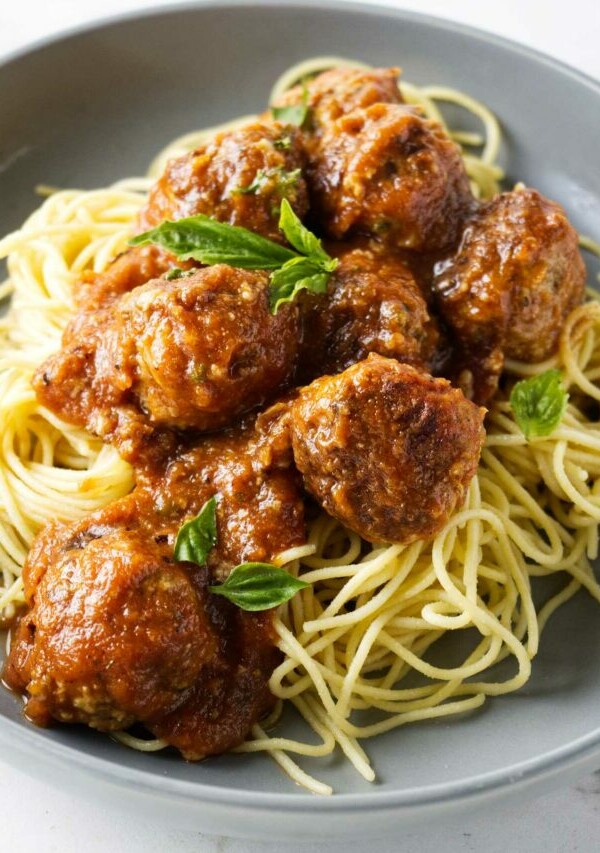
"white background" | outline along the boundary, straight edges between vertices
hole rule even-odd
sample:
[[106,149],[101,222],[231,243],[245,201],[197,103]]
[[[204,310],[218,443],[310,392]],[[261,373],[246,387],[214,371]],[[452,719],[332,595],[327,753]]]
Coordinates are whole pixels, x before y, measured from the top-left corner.
[[[150,815],[145,822],[120,813],[103,811],[90,802],[77,800],[12,770],[0,762],[0,850],[18,853],[98,853],[102,851],[133,853],[264,853],[306,851],[309,847],[211,838],[195,833],[179,831],[153,823]],[[600,771],[576,784],[561,788],[546,796],[450,823],[398,834],[393,842],[377,842],[378,853],[409,851],[413,853],[460,853],[464,851],[550,853],[557,851],[597,851],[600,847]],[[388,4],[447,17],[527,43],[600,79],[600,7],[597,0],[440,0],[418,0],[398,2],[387,0]],[[164,0],[15,0],[0,0],[0,57],[48,35],[84,22],[129,11],[181,3]],[[327,843],[318,847],[324,853],[347,850],[348,844]],[[373,847],[373,843],[350,847],[358,853]]]

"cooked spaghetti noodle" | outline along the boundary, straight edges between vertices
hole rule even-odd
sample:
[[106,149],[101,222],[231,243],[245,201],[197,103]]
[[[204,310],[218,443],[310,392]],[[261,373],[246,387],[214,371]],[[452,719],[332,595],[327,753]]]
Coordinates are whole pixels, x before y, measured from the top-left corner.
[[[310,524],[307,544],[280,555],[279,562],[312,583],[280,611],[275,623],[284,660],[271,676],[270,689],[280,700],[292,703],[316,734],[317,742],[296,742],[275,728],[282,703],[237,751],[267,751],[296,782],[319,794],[331,793],[330,787],[306,774],[290,756],[325,756],[340,748],[365,780],[376,777],[360,741],[408,723],[471,711],[491,696],[518,690],[528,680],[542,629],[555,610],[583,587],[600,602],[600,591],[591,563],[597,557],[600,516],[600,424],[589,414],[591,401],[600,401],[600,304],[591,301],[572,312],[562,332],[559,353],[541,365],[507,361],[504,387],[494,400],[487,418],[487,443],[465,503],[433,540],[404,546],[370,545],[324,514]],[[66,191],[53,193],[19,230],[0,241],[0,257],[8,256],[9,279],[0,289],[0,297],[12,296],[9,312],[0,322],[0,588],[0,613],[9,621],[23,600],[20,571],[35,534],[50,518],[76,519],[127,493],[133,487],[133,472],[111,447],[56,418],[38,403],[30,384],[31,373],[60,343],[61,333],[73,310],[72,290],[83,270],[102,271],[126,245],[152,180],[131,179],[94,192]],[[496,163],[501,137],[496,119],[485,106],[450,88],[402,85],[406,99],[443,124],[439,103],[453,102],[475,115],[483,124],[483,133],[448,131],[463,147],[466,167],[477,195],[488,199],[498,191],[503,172]],[[562,423],[550,437],[527,441],[515,423],[507,400],[513,381],[553,367],[558,367],[572,398]],[[468,631],[476,637],[460,666],[444,667],[434,664],[428,652],[447,632]],[[247,122],[247,118],[184,136],[172,143],[152,164],[150,177],[158,175],[169,158],[190,150],[218,130]],[[307,75],[349,62],[334,58],[316,58],[291,69],[276,82],[273,98]],[[567,579],[563,589],[536,611],[531,592],[531,578],[560,573]],[[128,746],[149,752],[164,745],[122,733],[116,737]],[[507,657],[514,660],[513,674],[500,681],[492,668]],[[596,244],[588,240],[583,246],[595,252]]]

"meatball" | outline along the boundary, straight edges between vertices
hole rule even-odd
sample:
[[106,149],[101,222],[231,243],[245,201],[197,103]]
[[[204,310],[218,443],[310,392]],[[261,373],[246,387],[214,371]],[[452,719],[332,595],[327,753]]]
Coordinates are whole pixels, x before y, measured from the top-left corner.
[[[102,273],[84,272],[73,290],[77,310],[63,332],[61,350],[46,360],[36,371],[33,382],[39,401],[68,422],[86,427],[99,434],[103,433],[93,414],[100,408],[110,409],[119,405],[122,400],[123,389],[118,382],[114,387],[105,382],[101,389],[96,376],[99,363],[98,350],[103,353],[102,363],[105,369],[120,359],[114,351],[117,346],[114,327],[114,305],[122,295],[162,275],[176,266],[190,269],[194,265],[188,262],[181,263],[172,255],[155,246],[145,246],[131,249],[117,256]],[[144,429],[135,417],[134,430]]]
[[366,247],[340,250],[328,247],[341,261],[329,281],[327,294],[320,297],[304,297],[303,336],[300,359],[301,375],[312,378],[323,373],[338,373],[374,352],[426,369],[430,368],[436,353],[440,335],[436,321],[429,314],[425,299],[409,267],[399,256],[388,252],[383,254]]
[[292,437],[294,457],[307,489],[328,513],[369,541],[382,541],[402,544],[431,537],[441,529],[454,509],[459,505],[476,470],[485,434],[482,426],[484,413],[443,379],[435,379],[395,360],[373,354],[335,377],[323,377],[302,389],[292,407]]
[[[52,718],[64,722],[80,722],[101,730],[121,730],[137,720],[147,721],[175,709],[195,682],[202,666],[218,653],[218,638],[205,612],[207,598],[206,583],[182,565],[173,564],[171,550],[134,530],[91,528],[85,532],[79,524],[76,536],[68,527],[43,539],[53,550],[53,556],[34,588],[29,584],[31,608],[22,620],[11,656],[10,682],[22,685],[28,693],[27,715],[44,725]],[[64,538],[59,548],[53,538],[62,533]],[[39,557],[39,547],[32,550],[29,560]]]
[[[97,518],[68,525],[56,525],[42,535],[28,558],[44,565],[31,566],[28,587],[30,609],[21,620],[4,675],[10,687],[27,693],[26,715],[43,726],[54,720],[67,723],[83,723],[101,731],[120,731],[138,721],[193,760],[237,746],[274,702],[267,680],[282,657],[276,647],[271,612],[248,614],[208,591],[209,569],[173,562],[172,549],[165,536],[103,524]],[[50,551],[51,558],[41,552],[44,547]]]
[[298,308],[287,303],[273,316],[269,308],[267,274],[220,265],[199,269],[177,280],[157,279],[140,286],[101,309],[81,315],[66,332],[62,350],[48,359],[36,372],[33,383],[40,402],[70,422],[84,426],[119,446],[122,454],[133,461],[139,442],[146,444],[155,437],[154,428],[212,430],[227,426],[246,411],[267,401],[294,373],[299,337]]
[[[279,553],[306,541],[298,474],[292,465],[288,402],[279,403],[260,416],[255,423],[225,435],[208,436],[174,456],[166,468],[140,470],[135,491],[85,518],[69,524],[52,523],[36,538],[22,574],[29,611],[22,617],[4,674],[11,687],[27,694],[27,714],[36,722],[81,722],[102,730],[119,730],[139,721],[191,759],[224,751],[240,743],[275,700],[268,688],[269,677],[280,660],[270,612],[245,613],[207,590],[209,584],[225,580],[233,566],[245,561],[273,561]],[[214,495],[217,499],[217,543],[208,555],[206,567],[174,562],[174,547],[178,531]]]
[[221,627],[219,656],[203,668],[187,701],[151,725],[154,734],[179,749],[187,760],[199,760],[209,755],[222,753],[240,744],[249,734],[253,725],[273,707],[275,699],[268,686],[268,681],[274,669],[281,661],[281,654],[275,645],[276,639],[271,613],[245,613],[222,599],[212,596],[210,602],[212,623]]
[[398,247],[420,251],[437,250],[455,243],[464,220],[474,203],[460,150],[438,124],[424,118],[413,108],[396,104],[377,103],[364,109],[357,109],[334,122],[324,131],[311,151],[308,175],[316,214],[329,236],[338,239],[352,233],[373,234]]
[[247,228],[268,238],[279,241],[283,239],[278,227],[279,210],[283,197],[288,200],[300,218],[304,217],[308,208],[307,188],[302,173],[305,161],[298,130],[281,124],[256,122],[231,131],[220,133],[200,148],[169,162],[163,175],[151,190],[148,202],[140,213],[139,225],[141,232],[168,220],[175,220],[198,214],[207,214],[221,221]]
[[557,348],[560,331],[569,312],[584,299],[585,269],[578,247],[578,237],[561,207],[534,190],[524,189],[505,193],[481,207],[469,222],[455,255],[436,264],[433,286],[437,307],[464,351],[462,361],[466,364],[485,358],[491,366],[491,379],[488,383],[488,394],[493,391],[503,367],[504,356],[528,362],[538,362],[550,356]]
[[[305,99],[308,109],[308,117],[307,124],[311,134],[319,133],[339,118],[359,108],[365,108],[377,103],[402,103],[403,99],[398,84],[399,68],[376,69],[334,68],[318,75],[304,85],[297,85],[279,97],[272,106],[278,107],[304,104]],[[306,143],[308,147],[312,145],[310,135]]]
[[123,297],[116,309],[119,341],[125,356],[123,363],[133,364],[133,391],[141,407],[153,423],[184,429],[213,430],[227,425],[245,411],[265,402],[289,379],[294,369],[299,337],[297,307],[291,304],[284,305],[274,316],[269,309],[267,274],[218,265],[199,270],[188,276],[169,282],[162,280],[151,282]]
[[278,416],[268,411],[261,415],[253,426],[219,435],[206,436],[194,446],[183,451],[171,461],[165,472],[152,473],[141,485],[145,503],[137,513],[149,519],[148,524],[155,533],[167,536],[174,546],[176,532],[183,522],[195,517],[206,500],[216,494],[218,498],[217,526],[218,544],[208,556],[208,564],[216,578],[224,580],[234,566],[242,562],[272,562],[279,553],[305,542],[304,510],[300,478],[293,464],[289,431],[281,416],[289,417],[287,405]]

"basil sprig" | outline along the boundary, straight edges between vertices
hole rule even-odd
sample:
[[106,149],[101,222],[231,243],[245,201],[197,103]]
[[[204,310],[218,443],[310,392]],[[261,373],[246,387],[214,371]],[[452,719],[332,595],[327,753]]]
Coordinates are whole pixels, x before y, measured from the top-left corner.
[[294,577],[284,570],[268,563],[248,562],[235,567],[223,584],[210,586],[209,590],[213,593],[224,597],[243,610],[257,612],[275,607],[289,600],[300,590],[309,587],[308,583]]
[[292,301],[300,290],[305,289],[315,293],[325,293],[330,274],[337,268],[339,261],[327,254],[318,238],[304,226],[293,210],[288,201],[284,199],[281,205],[279,227],[288,241],[299,253],[285,263],[277,270],[271,273],[269,299],[272,313],[276,314],[280,305]]
[[561,383],[561,372],[555,368],[515,384],[510,396],[510,402],[516,422],[527,439],[548,436],[554,431],[562,419],[566,408],[569,396]]
[[269,295],[270,309],[272,313],[276,314],[281,304],[292,301],[301,290],[305,289],[315,293],[326,293],[330,272],[319,272],[313,263],[305,258],[299,257],[286,263],[278,270],[271,274]]
[[175,542],[174,555],[177,561],[193,562],[199,565],[204,565],[208,555],[217,542],[216,511],[216,498],[212,497],[203,506],[197,516],[186,523],[180,528]]
[[324,293],[330,276],[340,262],[327,254],[318,238],[304,226],[285,197],[281,201],[279,228],[296,251],[292,250],[241,227],[223,223],[203,214],[174,221],[166,221],[156,228],[134,237],[130,242],[134,246],[156,243],[182,260],[193,259],[204,264],[224,263],[237,268],[271,270],[269,294],[270,311],[275,315],[281,304],[292,301],[300,290],[306,289],[315,293]]
[[309,114],[309,105],[308,107],[309,96],[308,87],[304,81],[302,84],[302,91],[300,103],[286,106],[271,106],[271,113],[274,120],[284,124],[293,125],[302,128],[306,124]]
[[[209,592],[223,596],[243,610],[257,612],[275,607],[289,600],[300,590],[310,585],[294,577],[283,569],[267,563],[251,562],[241,564],[234,568],[227,579],[223,584],[209,586]],[[174,552],[175,560],[180,561],[191,562],[201,566],[205,565],[208,555],[218,541],[216,518],[217,501],[214,496],[203,505],[197,516],[183,525],[177,535]]]

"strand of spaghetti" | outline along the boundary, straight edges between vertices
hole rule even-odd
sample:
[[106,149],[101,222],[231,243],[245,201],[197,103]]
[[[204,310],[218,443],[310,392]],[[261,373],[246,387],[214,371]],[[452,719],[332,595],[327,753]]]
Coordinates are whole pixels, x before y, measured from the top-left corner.
[[565,469],[565,456],[567,445],[565,441],[560,441],[555,445],[553,456],[555,475],[558,482],[564,493],[572,502],[577,507],[587,515],[597,521],[600,521],[600,494],[597,498],[597,503],[586,498],[579,489],[575,488],[572,482],[567,475]]
[[164,740],[154,738],[150,739],[138,738],[124,731],[117,731],[110,734],[112,739],[122,744],[138,751],[147,752],[152,752],[159,751],[169,746]]
[[[388,560],[400,553],[400,546],[391,546],[389,554],[380,554],[376,559],[368,562],[376,565],[367,564],[365,570],[361,567],[366,564],[360,564],[361,568],[355,576],[350,579],[326,609],[319,619],[309,621],[304,624],[304,630],[308,632],[315,632],[331,627],[337,627],[353,623],[367,616],[376,611],[385,604],[398,589],[414,565],[423,544],[419,542],[409,546],[404,556],[404,564],[395,571],[393,567],[388,567],[379,572],[380,566],[384,566]],[[337,615],[330,615],[338,612],[343,605],[352,597],[365,580],[365,576],[369,577],[368,584],[374,586],[379,586],[384,577],[388,581],[385,585],[368,603],[356,608],[353,612],[348,612]]]
[[[271,749],[268,754],[274,759],[290,777],[293,781],[316,794],[327,796],[333,794],[333,789],[328,785],[316,779],[304,771],[284,752],[278,749]],[[268,737],[260,725],[255,724],[252,729],[253,736],[259,740]]]
[[425,86],[419,90],[424,96],[434,101],[443,101],[453,103],[466,109],[479,118],[484,125],[485,133],[485,143],[479,159],[486,165],[495,165],[499,152],[501,140],[500,126],[496,117],[484,104],[472,97],[449,87],[439,86]]
[[294,703],[297,709],[300,710],[305,720],[322,740],[321,744],[309,744],[281,737],[269,736],[261,740],[246,741],[236,748],[236,752],[251,752],[266,751],[274,749],[295,752],[306,756],[321,757],[331,754],[335,747],[335,739],[330,730],[325,727],[303,699],[298,697]]

